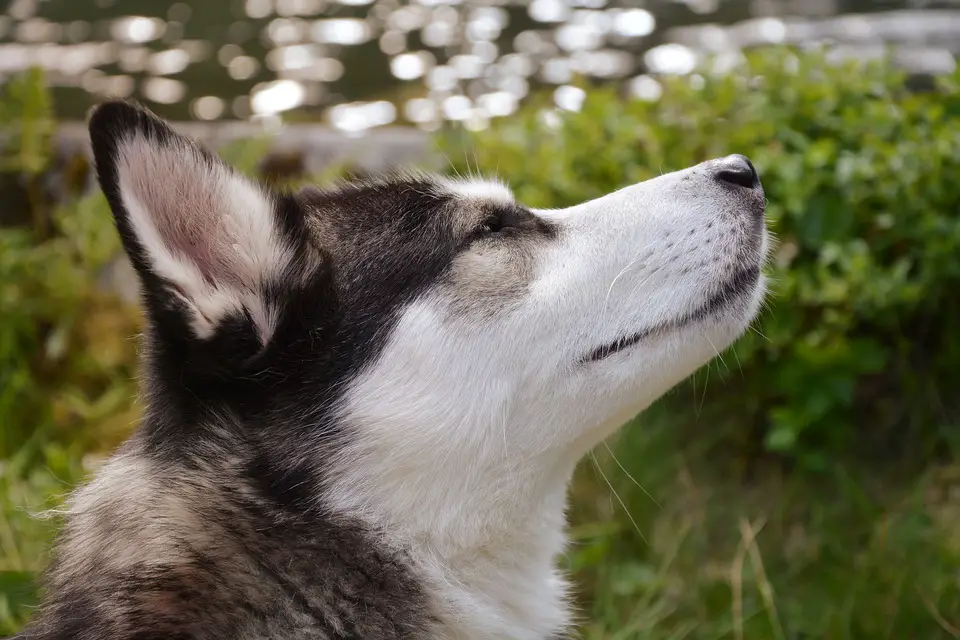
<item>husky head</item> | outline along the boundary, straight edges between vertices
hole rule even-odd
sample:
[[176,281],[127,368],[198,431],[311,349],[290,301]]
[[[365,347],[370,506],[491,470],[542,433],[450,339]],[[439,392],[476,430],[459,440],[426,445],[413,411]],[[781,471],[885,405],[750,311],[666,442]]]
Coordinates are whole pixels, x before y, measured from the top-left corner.
[[[260,490],[291,509],[350,515],[432,559],[422,561],[442,574],[454,556],[471,566],[509,546],[507,564],[549,562],[560,549],[565,486],[580,456],[732,342],[754,318],[765,288],[761,267],[767,248],[763,190],[752,165],[744,156],[730,156],[659,177],[563,210],[538,210],[516,201],[506,185],[417,175],[289,192],[270,191],[239,175],[142,108],[114,101],[97,108],[89,123],[97,170],[127,252],[141,279],[148,321],[143,435],[153,450],[176,459],[213,430],[233,429],[254,445],[248,473]],[[484,580],[466,571],[457,581]],[[487,577],[502,581],[502,566]]]

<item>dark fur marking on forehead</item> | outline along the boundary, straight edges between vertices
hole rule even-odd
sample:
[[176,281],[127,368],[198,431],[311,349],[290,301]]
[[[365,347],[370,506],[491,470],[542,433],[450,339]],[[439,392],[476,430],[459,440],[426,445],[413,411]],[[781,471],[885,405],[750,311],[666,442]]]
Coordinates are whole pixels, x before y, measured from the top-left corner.
[[[324,218],[328,224],[323,225],[324,220],[317,221],[321,227],[333,232],[335,240],[343,240],[343,236],[360,232],[375,233],[369,237],[354,237],[355,240],[368,241],[378,239],[383,232],[416,232],[424,225],[449,223],[444,207],[451,202],[451,195],[443,191],[437,184],[424,179],[403,179],[405,180],[352,183],[341,183],[332,189],[324,190],[314,187],[306,187],[297,194],[297,198],[310,214]],[[415,238],[405,239],[416,242]]]

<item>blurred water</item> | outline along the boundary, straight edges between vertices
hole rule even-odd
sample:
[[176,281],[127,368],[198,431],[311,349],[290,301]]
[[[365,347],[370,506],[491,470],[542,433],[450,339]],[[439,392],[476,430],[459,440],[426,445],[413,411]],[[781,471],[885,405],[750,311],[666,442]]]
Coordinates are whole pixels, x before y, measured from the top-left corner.
[[950,71],[960,50],[960,0],[532,0],[528,2],[461,0],[210,0],[187,2],[170,0],[10,0],[0,21],[0,80],[32,64],[45,67],[54,86],[61,116],[79,120],[93,102],[107,95],[134,96],[169,118],[198,120],[261,119],[269,123],[289,114],[326,121],[342,131],[355,132],[404,120],[430,130],[446,119],[477,128],[514,111],[535,86],[555,87],[554,98],[559,108],[577,109],[583,92],[568,83],[576,76],[620,83],[626,90],[646,99],[657,99],[661,74],[690,74],[706,54],[715,54],[720,67],[736,63],[742,49],[772,43],[827,44],[837,56],[875,57],[891,49],[900,63],[917,72]]

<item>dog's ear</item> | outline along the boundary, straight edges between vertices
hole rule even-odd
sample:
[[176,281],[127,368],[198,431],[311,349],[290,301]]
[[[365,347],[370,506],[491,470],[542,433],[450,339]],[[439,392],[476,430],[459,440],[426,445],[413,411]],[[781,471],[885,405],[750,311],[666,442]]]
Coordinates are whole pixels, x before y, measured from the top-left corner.
[[148,295],[181,314],[199,339],[211,338],[225,319],[249,319],[262,346],[268,341],[276,325],[278,313],[269,293],[288,276],[298,251],[296,236],[283,227],[276,197],[229,168],[217,156],[178,133],[144,107],[114,100],[95,108],[88,121],[98,179],[112,210],[125,247]]

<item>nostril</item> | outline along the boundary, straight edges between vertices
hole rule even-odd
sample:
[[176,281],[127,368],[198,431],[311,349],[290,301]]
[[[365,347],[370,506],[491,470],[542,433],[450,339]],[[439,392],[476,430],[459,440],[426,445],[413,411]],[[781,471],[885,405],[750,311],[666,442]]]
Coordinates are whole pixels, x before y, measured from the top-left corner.
[[716,162],[715,169],[715,177],[722,181],[748,188],[754,188],[759,186],[759,179],[755,168],[747,157],[739,154],[734,154],[721,159]]

